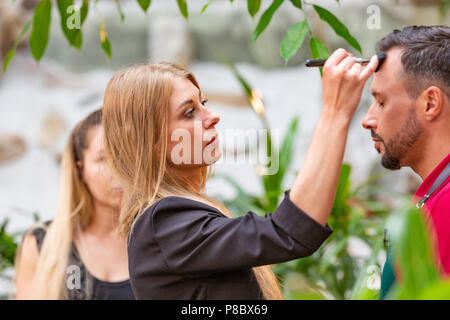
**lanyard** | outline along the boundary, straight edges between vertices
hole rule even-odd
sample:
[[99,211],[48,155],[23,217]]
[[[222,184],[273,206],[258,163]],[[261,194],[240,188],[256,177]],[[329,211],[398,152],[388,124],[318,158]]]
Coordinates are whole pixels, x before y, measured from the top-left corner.
[[446,167],[444,169],[440,174],[428,191],[418,202],[415,207],[419,209],[422,208],[425,204],[425,203],[431,196],[447,179],[450,175],[450,163],[448,163]]
[[[426,202],[431,196],[447,179],[450,175],[450,163],[448,163],[446,167],[444,169],[440,174],[428,191],[418,202],[415,207],[419,209],[424,206]],[[385,248],[388,248],[390,244],[390,241],[388,237],[388,230],[384,228],[384,236],[383,243]]]

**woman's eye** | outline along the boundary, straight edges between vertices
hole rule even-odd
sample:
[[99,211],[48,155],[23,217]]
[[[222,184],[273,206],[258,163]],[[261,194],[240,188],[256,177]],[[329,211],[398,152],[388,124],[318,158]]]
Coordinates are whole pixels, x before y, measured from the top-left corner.
[[196,108],[192,108],[187,112],[185,113],[185,117],[190,118],[193,116],[194,110]]
[[208,101],[209,100],[205,99],[201,101],[202,105],[204,105],[205,106]]

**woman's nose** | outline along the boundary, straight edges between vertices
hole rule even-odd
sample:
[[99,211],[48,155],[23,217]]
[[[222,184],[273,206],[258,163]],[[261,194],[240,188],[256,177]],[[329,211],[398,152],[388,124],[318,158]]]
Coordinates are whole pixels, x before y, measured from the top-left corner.
[[217,124],[220,120],[220,116],[215,113],[211,111],[209,111],[207,118],[205,122],[205,128],[209,128]]

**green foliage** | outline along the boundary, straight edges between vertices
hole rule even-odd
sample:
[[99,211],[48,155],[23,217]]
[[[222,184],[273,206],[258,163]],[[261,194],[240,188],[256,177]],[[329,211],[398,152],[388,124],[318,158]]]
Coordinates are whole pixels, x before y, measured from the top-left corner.
[[247,0],[247,6],[249,14],[254,18],[255,16],[258,12],[260,8],[261,2],[261,0]]
[[[327,48],[320,40],[313,36],[310,41],[310,48],[311,54],[313,59],[327,59],[330,55],[330,54]],[[322,76],[322,71],[323,67],[319,68],[321,74]]]
[[177,3],[181,14],[187,19],[188,19],[188,9],[186,0],[177,0]]
[[302,45],[308,33],[309,29],[308,24],[306,20],[295,24],[289,28],[285,36],[282,41],[280,49],[280,55],[284,58],[286,63],[292,58]]
[[257,40],[260,35],[267,27],[276,11],[277,11],[284,1],[285,0],[273,0],[272,4],[268,7],[262,15],[258,23],[256,28],[252,34],[251,37],[251,43],[253,43]]
[[148,9],[151,3],[151,0],[137,0],[137,1],[139,5],[142,9],[143,11],[147,12]]
[[82,41],[82,36],[80,28],[75,28],[69,29],[68,25],[70,17],[68,12],[68,8],[74,6],[74,0],[61,0],[56,2],[57,4],[60,15],[61,23],[61,28],[64,34],[70,45],[78,49],[81,49]]
[[111,45],[109,39],[108,40],[106,29],[103,20],[101,20],[100,31],[100,42],[102,50],[105,52],[108,58],[109,59],[110,59],[112,54],[111,49]]
[[405,208],[392,215],[388,222],[388,227],[391,234],[391,243],[398,266],[400,277],[399,284],[392,289],[388,295],[388,299],[450,299],[450,282],[441,278],[436,266],[437,257],[435,257],[431,242],[431,237],[422,212],[418,209],[411,205],[407,205]]
[[362,53],[362,50],[359,43],[349,32],[346,26],[336,17],[329,11],[317,5],[313,5],[314,9],[319,15],[320,19],[321,19],[329,24],[337,34],[343,38],[353,47],[359,52]]
[[14,260],[16,252],[18,245],[17,245],[13,236],[7,233],[6,230],[9,220],[6,218],[0,226],[0,272],[14,265]]
[[32,21],[29,21],[25,26],[21,32],[19,36],[16,40],[13,46],[13,47],[8,53],[5,60],[3,67],[3,70],[5,73],[8,67],[9,63],[13,57],[15,53],[15,51],[20,43],[24,35],[27,33]]
[[[329,50],[314,34],[307,22],[308,15],[305,7],[309,6],[314,8],[321,20],[325,22],[341,37],[360,53],[363,53],[360,44],[351,34],[347,27],[330,11],[318,5],[300,0],[290,0],[291,5],[303,13],[304,19],[289,28],[280,46],[280,53],[286,63],[296,54],[303,44],[308,32],[311,37],[310,46],[312,58],[326,59],[329,55]],[[52,0],[41,0],[36,7],[34,13],[32,33],[30,40],[30,50],[36,61],[40,60],[44,53],[47,45],[50,27]],[[69,30],[65,21],[72,18],[65,9],[75,2],[72,0],[57,0],[57,4],[61,18],[61,28],[70,45],[78,49],[82,47],[82,28]],[[284,2],[284,0],[273,0],[271,4],[262,14],[255,29],[251,35],[251,43],[255,42],[268,26],[276,12]],[[262,0],[247,0],[247,7],[250,17],[255,18],[261,7]],[[187,0],[176,0],[181,15],[188,20],[189,16]],[[81,26],[89,12],[89,0],[84,0],[81,9]],[[111,56],[111,45],[108,39],[102,39],[101,47],[109,59]],[[450,0],[440,0],[440,10],[442,17],[446,15],[450,6]],[[152,0],[136,0],[141,9],[147,13]],[[8,65],[14,55],[17,44],[8,54],[3,68],[5,72]],[[125,16],[119,4],[119,0],[114,0],[122,21]],[[202,14],[215,0],[209,0],[201,9]],[[25,34],[21,34],[16,42],[20,41]],[[29,28],[24,28],[25,33]],[[95,6],[99,0],[95,0]]]
[[30,38],[30,49],[32,54],[36,61],[39,61],[42,57],[44,53],[47,46],[49,36],[51,20],[52,3],[51,0],[42,0],[36,7],[34,13],[32,30]]

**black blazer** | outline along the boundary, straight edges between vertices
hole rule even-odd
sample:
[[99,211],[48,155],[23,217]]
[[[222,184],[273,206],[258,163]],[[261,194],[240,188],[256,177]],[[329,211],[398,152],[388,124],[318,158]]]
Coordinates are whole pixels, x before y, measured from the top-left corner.
[[324,227],[305,213],[290,200],[288,190],[274,214],[267,213],[266,217],[261,217],[250,211],[245,216],[229,219],[214,207],[182,197],[172,196],[166,197],[158,201],[145,211],[137,220],[132,231],[129,235],[128,253],[130,280],[136,299],[263,299],[262,293],[251,268],[257,266],[279,263],[307,256],[315,252],[332,232],[328,225]]

